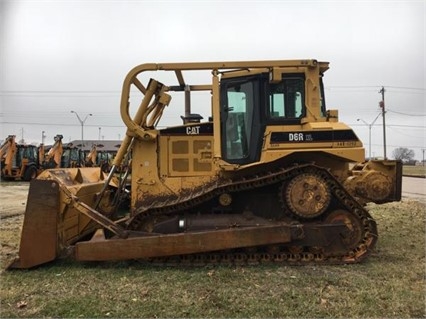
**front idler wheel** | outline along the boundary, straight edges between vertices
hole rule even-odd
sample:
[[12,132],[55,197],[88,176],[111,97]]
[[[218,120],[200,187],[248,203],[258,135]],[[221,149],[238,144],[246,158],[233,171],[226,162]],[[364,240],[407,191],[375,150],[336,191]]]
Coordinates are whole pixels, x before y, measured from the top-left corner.
[[358,246],[362,238],[363,228],[361,222],[356,215],[352,214],[348,211],[341,209],[339,209],[332,212],[326,217],[325,222],[327,224],[336,224],[343,223],[347,229],[347,233],[341,233],[339,238],[344,244],[348,250],[353,249]]

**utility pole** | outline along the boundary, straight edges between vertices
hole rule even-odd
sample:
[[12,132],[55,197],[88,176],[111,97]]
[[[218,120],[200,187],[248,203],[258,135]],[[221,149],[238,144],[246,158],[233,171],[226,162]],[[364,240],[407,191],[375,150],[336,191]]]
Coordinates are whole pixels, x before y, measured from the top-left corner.
[[425,166],[425,151],[426,149],[422,149],[423,156],[422,161],[422,166]]
[[383,141],[384,153],[384,157],[385,161],[387,159],[386,150],[386,133],[385,114],[385,95],[385,90],[383,86],[379,92],[382,96],[382,100],[379,103],[380,106],[382,110],[383,124]]
[[20,143],[22,143],[23,145],[24,141],[24,129],[22,126],[21,131],[21,139]]

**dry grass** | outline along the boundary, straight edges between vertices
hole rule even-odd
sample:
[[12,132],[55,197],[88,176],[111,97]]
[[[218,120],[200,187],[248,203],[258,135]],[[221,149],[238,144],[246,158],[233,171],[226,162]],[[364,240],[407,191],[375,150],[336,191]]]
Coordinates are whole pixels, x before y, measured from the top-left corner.
[[[425,205],[419,201],[405,200],[403,202],[383,205],[371,205],[370,211],[378,223],[380,236],[376,251],[367,261],[361,264],[348,266],[313,266],[293,267],[270,264],[257,266],[237,267],[224,266],[195,268],[146,266],[135,262],[107,263],[80,263],[65,261],[58,261],[30,271],[2,271],[0,279],[0,317],[203,317],[374,317],[378,318],[425,317]],[[5,266],[5,259],[16,253],[22,216],[2,220],[0,225],[1,265]]]
[[412,166],[404,165],[403,168],[403,173],[404,175],[413,176],[419,176],[426,177],[426,166]]

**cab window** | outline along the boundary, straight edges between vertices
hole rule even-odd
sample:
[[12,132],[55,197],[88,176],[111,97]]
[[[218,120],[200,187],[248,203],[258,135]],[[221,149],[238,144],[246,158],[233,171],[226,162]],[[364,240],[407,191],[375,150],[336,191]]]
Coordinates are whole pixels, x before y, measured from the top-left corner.
[[228,159],[238,159],[248,157],[248,139],[250,138],[251,124],[253,117],[253,85],[250,81],[233,86],[230,86],[227,92],[228,108],[228,113],[226,121],[226,137],[227,135],[226,146]]
[[263,78],[260,76],[254,76],[223,80],[221,84],[221,96],[222,104],[221,113],[222,147],[222,154],[224,159],[231,163],[245,164],[257,161],[260,156],[260,148],[263,136],[263,128],[260,117],[262,106],[260,103],[260,84]]
[[269,119],[283,121],[287,120],[294,121],[300,119],[305,116],[304,95],[304,78],[299,76],[300,77],[284,77],[280,83],[270,84],[269,91],[269,103],[268,114]]

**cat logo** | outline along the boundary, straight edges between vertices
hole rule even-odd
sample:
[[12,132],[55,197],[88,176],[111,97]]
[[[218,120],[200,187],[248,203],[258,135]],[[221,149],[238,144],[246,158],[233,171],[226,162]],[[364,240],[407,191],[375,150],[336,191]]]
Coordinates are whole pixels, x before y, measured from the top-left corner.
[[189,135],[198,135],[199,133],[200,126],[194,126],[190,127],[187,127],[186,130],[186,134]]

